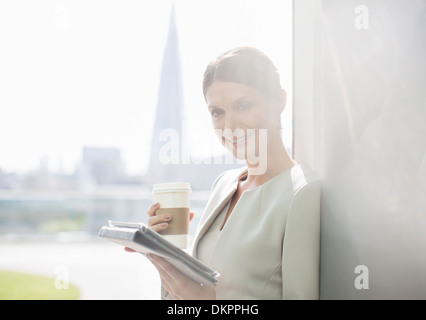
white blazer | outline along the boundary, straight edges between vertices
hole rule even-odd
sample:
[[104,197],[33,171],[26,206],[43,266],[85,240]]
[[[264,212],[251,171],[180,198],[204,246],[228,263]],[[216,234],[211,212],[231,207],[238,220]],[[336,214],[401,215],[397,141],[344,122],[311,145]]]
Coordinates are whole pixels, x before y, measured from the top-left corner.
[[[310,169],[297,165],[283,172],[259,187],[245,191],[242,195],[218,237],[215,248],[211,248],[209,266],[221,273],[216,289],[217,299],[319,299],[320,245],[320,183],[318,178]],[[211,196],[198,226],[193,246],[193,256],[199,257],[198,247],[201,240],[208,232],[215,219],[231,199],[237,188],[239,178],[246,168],[225,171],[214,183]]]

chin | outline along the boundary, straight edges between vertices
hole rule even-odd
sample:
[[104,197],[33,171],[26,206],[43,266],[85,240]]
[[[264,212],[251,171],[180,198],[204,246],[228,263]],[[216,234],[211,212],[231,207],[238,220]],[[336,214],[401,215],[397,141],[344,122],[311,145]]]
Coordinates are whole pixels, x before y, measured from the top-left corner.
[[245,154],[240,156],[235,150],[234,152],[232,152],[235,159],[240,160],[248,161],[247,160],[247,158]]
[[244,146],[239,148],[237,147],[230,146],[224,145],[225,148],[232,154],[235,159],[242,161],[242,160],[247,161],[248,159],[247,153],[248,154],[256,154],[258,153],[253,153],[247,152],[246,148]]

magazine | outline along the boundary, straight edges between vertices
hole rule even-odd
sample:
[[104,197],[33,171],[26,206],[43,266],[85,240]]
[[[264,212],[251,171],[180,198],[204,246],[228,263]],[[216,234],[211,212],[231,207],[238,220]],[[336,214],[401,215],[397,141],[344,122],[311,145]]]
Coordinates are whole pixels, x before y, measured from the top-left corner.
[[206,285],[215,286],[219,275],[217,271],[213,270],[198,260],[177,247],[156,232],[152,230],[142,223],[121,222],[109,221],[109,225],[101,228],[99,235],[101,237],[144,254],[152,253],[163,258],[180,271],[185,274],[200,285]]

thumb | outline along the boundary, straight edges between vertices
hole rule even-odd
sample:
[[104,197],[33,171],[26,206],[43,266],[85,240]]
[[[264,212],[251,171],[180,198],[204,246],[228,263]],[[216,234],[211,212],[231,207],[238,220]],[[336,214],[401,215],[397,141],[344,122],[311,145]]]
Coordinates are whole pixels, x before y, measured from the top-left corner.
[[190,212],[190,215],[189,217],[190,223],[194,217],[194,212]]

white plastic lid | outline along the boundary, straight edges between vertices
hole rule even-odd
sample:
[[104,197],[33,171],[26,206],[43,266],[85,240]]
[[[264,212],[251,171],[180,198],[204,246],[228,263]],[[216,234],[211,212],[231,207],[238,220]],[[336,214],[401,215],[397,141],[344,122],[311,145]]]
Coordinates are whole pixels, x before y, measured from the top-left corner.
[[156,193],[175,192],[190,192],[192,191],[189,183],[185,182],[170,182],[168,183],[164,183],[154,184],[153,187],[152,193]]

